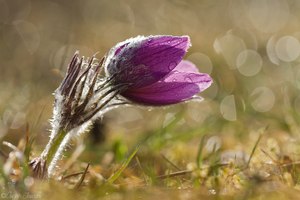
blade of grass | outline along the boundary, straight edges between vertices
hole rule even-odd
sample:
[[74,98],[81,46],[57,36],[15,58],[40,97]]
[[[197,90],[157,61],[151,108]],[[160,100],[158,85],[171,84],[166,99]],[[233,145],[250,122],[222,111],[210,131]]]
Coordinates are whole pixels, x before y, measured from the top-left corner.
[[204,143],[206,135],[203,135],[200,142],[197,155],[196,164],[197,162],[197,167],[200,168],[202,163],[203,157],[202,152],[204,147]]
[[161,153],[162,158],[173,167],[177,170],[181,171],[179,170],[183,170],[181,169],[166,157],[162,154]]
[[82,175],[80,179],[74,188],[75,189],[79,189],[81,186],[84,180],[87,173],[88,173],[88,168],[89,170],[90,163],[88,163],[87,168],[86,166],[85,170]]
[[249,159],[247,163],[246,168],[248,168],[252,158],[259,143],[262,137],[262,133],[260,133],[258,138],[251,152]]
[[156,178],[161,179],[171,178],[173,177],[182,176],[188,174],[190,174],[194,171],[188,170],[181,170],[183,171],[179,171],[172,173],[164,175],[161,175]]
[[27,122],[26,129],[26,143],[24,151],[24,155],[27,163],[28,161],[29,163],[29,158],[31,150],[32,150],[32,146],[34,142],[34,138],[31,138],[30,136],[29,125]]
[[119,169],[107,180],[107,183],[112,184],[116,181],[119,177],[129,164],[130,162],[136,154],[138,152],[139,148],[139,147],[138,145],[135,149],[125,161]]
[[142,166],[138,157],[139,156],[134,157],[136,158],[136,161],[142,173],[143,177],[145,183],[148,184],[147,177]]

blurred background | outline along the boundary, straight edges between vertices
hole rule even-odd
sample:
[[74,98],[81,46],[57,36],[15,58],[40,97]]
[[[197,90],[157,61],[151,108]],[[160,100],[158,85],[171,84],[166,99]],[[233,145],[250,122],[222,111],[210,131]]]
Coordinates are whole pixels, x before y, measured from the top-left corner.
[[[72,55],[78,49],[83,56],[92,56],[96,51],[99,58],[118,42],[139,35],[153,35],[157,34],[186,35],[191,36],[192,46],[185,58],[195,63],[202,72],[211,74],[215,83],[201,95],[206,99],[202,102],[191,102],[167,107],[151,108],[133,107],[119,108],[106,114],[92,129],[93,136],[83,143],[98,143],[105,140],[108,149],[117,148],[121,158],[133,145],[147,140],[149,148],[181,149],[185,158],[196,153],[201,138],[204,134],[209,136],[207,151],[217,148],[230,149],[241,149],[245,141],[252,141],[257,139],[258,130],[268,127],[268,132],[272,135],[286,133],[286,142],[299,136],[300,109],[300,1],[294,0],[221,0],[86,0],[0,0],[0,139],[16,143],[25,135],[27,124],[31,135],[36,137],[35,150],[40,151],[48,139],[49,120],[52,114],[53,92],[59,85]],[[100,148],[101,145],[91,145],[90,149]],[[177,157],[170,151],[168,155],[172,158]],[[195,151],[189,149],[194,147]]]

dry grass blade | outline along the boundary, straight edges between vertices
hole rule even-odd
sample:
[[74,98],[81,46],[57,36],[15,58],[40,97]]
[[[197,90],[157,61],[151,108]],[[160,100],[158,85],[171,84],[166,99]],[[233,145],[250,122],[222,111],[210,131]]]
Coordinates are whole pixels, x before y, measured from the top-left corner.
[[162,154],[161,153],[162,158],[172,166],[176,169],[180,171],[181,170],[183,169],[181,169],[171,161],[166,157]]
[[88,164],[80,179],[76,185],[75,185],[74,189],[79,189],[81,186],[85,178],[85,177],[88,172],[88,169],[90,165],[88,162]]
[[86,171],[88,172],[82,171],[84,172],[71,173],[73,174],[66,175],[61,178],[61,180],[65,180],[76,176],[81,175],[85,173],[87,174],[90,172]]
[[246,168],[248,168],[252,158],[259,143],[262,137],[262,134],[260,134],[252,150],[248,161],[246,165]]
[[162,175],[157,177],[159,179],[164,179],[174,177],[180,176],[188,174],[190,174],[193,172],[190,170],[182,170],[184,171],[180,171],[172,173],[166,175]]

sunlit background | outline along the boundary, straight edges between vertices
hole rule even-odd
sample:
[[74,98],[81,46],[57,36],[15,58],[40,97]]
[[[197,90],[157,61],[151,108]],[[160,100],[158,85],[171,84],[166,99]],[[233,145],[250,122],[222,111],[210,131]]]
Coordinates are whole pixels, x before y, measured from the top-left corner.
[[[191,36],[192,46],[185,58],[195,63],[201,72],[210,73],[214,80],[214,84],[202,94],[204,102],[191,102],[164,108],[153,108],[133,107],[119,108],[106,114],[103,119],[97,126],[101,127],[96,134],[104,134],[108,144],[121,145],[125,153],[133,144],[140,143],[154,132],[172,126],[163,136],[163,144],[172,150],[177,148],[182,149],[184,157],[195,156],[200,139],[203,134],[209,135],[205,150],[210,151],[214,148],[233,149],[240,149],[244,142],[233,142],[234,138],[243,137],[257,139],[257,131],[266,127],[270,133],[287,132],[289,136],[297,138],[300,118],[300,1],[294,0],[225,0],[221,1],[215,0],[93,0],[0,0],[0,139],[16,143],[23,137],[27,124],[30,131],[36,138],[35,150],[39,152],[48,139],[49,120],[52,114],[53,92],[59,84],[72,55],[78,49],[81,55],[90,56],[97,52],[98,58],[102,57],[116,43],[138,35],[168,34],[173,35],[187,35]],[[195,152],[184,151],[187,142],[194,145]],[[150,146],[159,146],[161,141],[152,140]],[[176,155],[169,152],[168,156],[175,159]],[[288,138],[285,142],[292,140]],[[270,145],[274,146],[271,140]]]

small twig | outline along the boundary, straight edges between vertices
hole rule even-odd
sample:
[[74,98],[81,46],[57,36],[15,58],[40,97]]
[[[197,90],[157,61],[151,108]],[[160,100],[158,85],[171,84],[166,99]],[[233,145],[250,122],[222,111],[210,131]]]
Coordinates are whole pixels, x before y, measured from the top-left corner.
[[[75,176],[81,175],[85,173],[86,172],[84,171],[80,172],[74,173],[67,175],[63,176],[61,179],[61,180],[65,180]],[[88,174],[89,172],[88,170],[86,173]]]
[[277,165],[278,163],[279,162],[275,159],[268,153],[263,149],[261,148],[260,150],[268,157],[272,160],[272,162],[276,163]]
[[88,169],[90,165],[90,163],[88,163],[88,164],[80,179],[79,181],[74,188],[75,189],[79,189],[81,186],[83,182],[88,171]]
[[29,143],[30,135],[29,127],[29,124],[27,121],[25,131],[25,135],[26,147]]
[[166,157],[162,154],[161,153],[162,158],[166,161],[172,166],[176,169],[180,171],[181,170],[183,169],[181,169],[172,162]]
[[17,152],[21,151],[17,148],[19,147],[17,147],[11,143],[6,141],[3,141],[3,145],[4,145],[15,151],[19,151]]
[[297,161],[289,163],[280,164],[281,167],[287,167],[295,165],[300,165],[300,161]]
[[137,155],[135,158],[138,165],[142,172],[145,184],[146,182],[147,184],[147,177],[143,169],[139,159]]
[[157,177],[159,179],[164,179],[174,177],[180,176],[192,173],[194,171],[188,170],[183,170],[181,171],[180,171],[172,173],[166,175],[162,175]]

